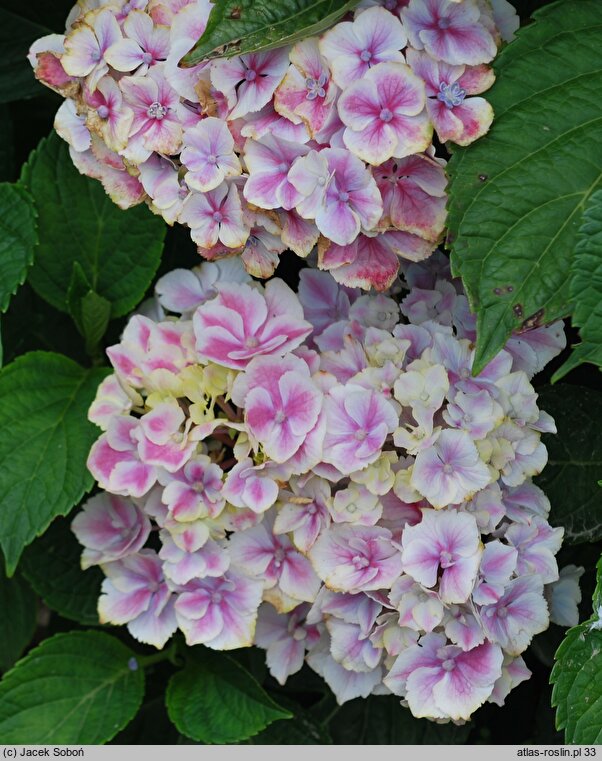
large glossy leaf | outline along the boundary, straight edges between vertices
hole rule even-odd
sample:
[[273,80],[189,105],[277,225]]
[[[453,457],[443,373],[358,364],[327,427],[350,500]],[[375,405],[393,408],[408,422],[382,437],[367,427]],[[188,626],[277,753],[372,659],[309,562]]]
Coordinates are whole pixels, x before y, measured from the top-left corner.
[[168,686],[166,699],[169,716],[180,732],[198,742],[217,744],[236,743],[254,736],[274,721],[292,717],[290,713],[276,704],[248,672],[231,658],[223,654],[203,648],[195,648],[185,668],[173,676]]
[[550,678],[553,684],[552,705],[557,708],[556,725],[558,729],[564,729],[566,742],[580,744],[599,744],[602,740],[602,681],[600,677],[602,670],[602,631],[592,627],[592,623],[588,622],[569,630],[556,654],[556,661]]
[[602,367],[602,189],[590,196],[579,233],[577,246],[571,263],[569,288],[573,314],[573,324],[580,328],[581,343],[575,346],[573,351],[566,363],[555,374],[553,380],[558,380],[575,367],[587,361]]
[[20,570],[47,606],[62,616],[85,625],[99,625],[97,604],[104,575],[97,566],[82,571],[80,565],[82,547],[70,530],[69,521],[60,517],[52,523],[48,530],[25,550],[19,566]]
[[359,0],[222,0],[213,6],[205,31],[196,45],[184,60],[184,65],[192,65],[206,59],[268,49],[289,44],[318,33],[329,27],[346,12],[358,4]]
[[[299,704],[282,694],[278,694],[276,699],[280,707],[288,709],[293,715],[292,719],[280,719],[272,723],[258,734],[248,739],[247,744],[268,745],[293,745],[332,744],[332,740],[329,735],[323,718],[331,711],[322,710],[322,703],[312,706],[311,712],[303,708]],[[307,670],[297,676],[306,689],[311,693],[311,683],[307,682]],[[249,653],[257,652],[265,663],[265,651],[254,648]]]
[[548,450],[548,463],[536,481],[549,497],[552,507],[549,521],[556,526],[564,526],[566,542],[577,543],[602,539],[602,491],[598,483],[602,473],[602,393],[591,389],[565,384],[560,384],[542,389],[538,401],[540,408],[551,414],[556,422],[558,433],[545,435],[542,439]]
[[36,596],[22,577],[16,576],[10,579],[6,577],[1,563],[0,566],[0,671],[5,671],[12,666],[22,653],[31,640],[36,626],[36,613],[37,603]]
[[75,261],[79,264],[91,291],[111,303],[111,317],[123,316],[139,303],[151,282],[159,264],[166,227],[162,220],[153,214],[143,205],[124,211],[115,206],[98,182],[79,174],[71,161],[67,145],[54,133],[42,141],[23,169],[22,178],[33,197],[38,214],[39,241],[34,268],[30,270],[29,281],[39,294],[57,309],[69,311],[68,296]]
[[111,303],[105,298],[97,294],[91,287],[81,265],[74,261],[71,280],[67,294],[67,303],[69,311],[76,325],[78,330],[85,339],[86,349],[89,355],[94,355],[107,329],[111,314]]
[[6,311],[11,296],[24,281],[27,271],[33,260],[37,237],[36,214],[32,199],[22,187],[7,183],[0,183],[0,312]]
[[74,631],[47,639],[6,674],[0,684],[0,742],[19,744],[101,744],[110,739],[132,719],[141,704],[144,692],[144,674],[133,661],[133,652],[114,637],[102,632]]
[[95,395],[97,386],[108,371],[97,369],[86,370],[62,355],[44,352],[31,352],[15,360],[0,371],[0,540],[9,574],[13,572],[24,547],[45,530],[55,516],[67,514],[92,485],[93,480],[86,467],[88,451],[98,434],[97,428],[87,421],[87,410]]
[[538,10],[533,23],[520,30],[518,38],[501,53],[495,64],[497,82],[487,94],[496,114],[491,133],[466,149],[457,149],[448,167],[451,175],[449,221],[453,272],[462,276],[472,307],[478,316],[477,372],[500,350],[511,331],[552,321],[569,313],[569,270],[583,211],[591,194],[602,185],[599,157],[602,151],[602,112],[599,106],[599,94],[602,90],[602,17],[598,0],[562,0]]

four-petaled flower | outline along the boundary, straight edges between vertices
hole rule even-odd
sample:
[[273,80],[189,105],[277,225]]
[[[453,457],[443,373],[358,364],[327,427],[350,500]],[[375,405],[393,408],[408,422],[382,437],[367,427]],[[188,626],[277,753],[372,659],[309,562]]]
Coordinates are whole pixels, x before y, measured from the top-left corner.
[[405,572],[427,589],[431,589],[438,584],[439,597],[445,604],[466,602],[471,594],[476,578],[481,556],[480,534],[474,517],[468,513],[447,512],[425,509],[420,523],[405,528],[402,539],[402,565]]
[[234,141],[226,123],[214,117],[208,117],[185,131],[183,137],[183,148],[181,154],[181,161],[188,170],[185,175],[185,179],[187,186],[195,190],[206,192],[217,188],[227,177],[240,175],[241,169],[240,161],[234,153]]
[[370,68],[384,62],[404,62],[404,57],[400,51],[406,46],[406,34],[398,18],[383,8],[378,7],[368,9],[357,16],[353,22],[342,22],[325,34],[320,43],[320,50],[330,64],[335,82],[340,88],[345,89],[354,82],[362,78]]
[[216,88],[225,94],[234,94],[237,103],[230,112],[229,119],[233,120],[244,116],[250,112],[256,112],[266,105],[283,78],[288,67],[288,57],[286,49],[277,49],[269,51],[245,54],[240,56],[228,59],[219,59],[211,64],[211,81]]
[[297,205],[297,210],[304,218],[313,219],[321,233],[337,244],[346,245],[353,242],[362,228],[369,230],[375,226],[382,214],[382,201],[375,182],[369,171],[359,159],[343,149],[328,148],[319,152],[313,151],[295,162],[288,173],[288,180],[303,198]]
[[274,108],[280,114],[293,122],[303,121],[312,138],[323,128],[333,111],[338,90],[331,78],[327,63],[320,53],[317,38],[310,38],[295,45],[289,55],[291,64],[283,80],[274,93]]
[[368,163],[378,166],[392,157],[400,158],[426,150],[431,143],[432,125],[425,109],[426,103],[424,83],[405,63],[383,63],[374,67],[361,79],[348,86],[339,99],[338,109],[341,120],[347,126],[342,138],[348,149]]
[[224,182],[210,191],[203,193],[192,193],[184,202],[179,217],[179,221],[190,226],[192,239],[202,248],[210,248],[219,242],[228,248],[234,249],[242,247],[245,243],[249,235],[249,230],[244,221],[243,210],[238,190],[235,184],[228,184]]
[[424,52],[408,50],[407,59],[412,69],[425,83],[427,98],[427,110],[439,139],[443,142],[449,140],[461,145],[467,145],[482,136],[488,131],[493,119],[493,109],[485,99],[480,97],[470,97],[486,90],[492,85],[495,77],[492,70],[484,65],[471,67],[457,66],[434,60]]
[[493,59],[497,51],[495,40],[486,25],[481,20],[481,11],[476,0],[464,0],[460,3],[455,0],[411,0],[407,8],[401,10],[402,18],[408,34],[410,45],[417,50],[425,50],[432,58],[454,65],[476,65],[489,62]]
[[105,59],[110,66],[121,72],[131,72],[136,70],[137,75],[144,75],[151,66],[166,60],[169,54],[170,44],[169,45],[170,36],[168,27],[154,25],[152,19],[142,10],[132,9],[123,22],[122,29],[125,36],[110,46],[105,54]]

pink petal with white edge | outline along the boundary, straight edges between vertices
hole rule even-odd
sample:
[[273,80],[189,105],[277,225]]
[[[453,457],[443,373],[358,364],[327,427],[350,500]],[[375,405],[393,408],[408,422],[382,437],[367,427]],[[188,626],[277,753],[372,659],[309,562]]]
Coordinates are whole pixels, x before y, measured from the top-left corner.
[[399,271],[399,260],[397,256],[392,250],[384,236],[369,237],[361,235],[358,239],[357,254],[353,262],[331,269],[331,274],[337,282],[349,287],[357,287],[369,290],[373,288],[378,291],[384,291],[392,285]]
[[459,119],[463,126],[463,132],[453,141],[460,145],[464,146],[473,142],[487,133],[492,123],[494,115],[492,107],[485,99],[476,97],[466,99],[461,105],[453,108],[454,116]]

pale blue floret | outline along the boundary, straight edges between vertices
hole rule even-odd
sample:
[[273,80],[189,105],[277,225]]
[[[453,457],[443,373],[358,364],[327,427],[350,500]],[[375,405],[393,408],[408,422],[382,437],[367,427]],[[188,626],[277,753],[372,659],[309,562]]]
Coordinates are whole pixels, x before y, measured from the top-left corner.
[[305,82],[308,92],[306,95],[306,99],[313,100],[317,97],[324,98],[326,94],[324,87],[327,81],[327,74],[322,73],[318,80],[311,78],[307,78]]
[[447,108],[451,109],[462,104],[466,95],[466,91],[456,82],[450,85],[443,82],[439,86],[439,91],[437,95],[437,99],[444,103]]

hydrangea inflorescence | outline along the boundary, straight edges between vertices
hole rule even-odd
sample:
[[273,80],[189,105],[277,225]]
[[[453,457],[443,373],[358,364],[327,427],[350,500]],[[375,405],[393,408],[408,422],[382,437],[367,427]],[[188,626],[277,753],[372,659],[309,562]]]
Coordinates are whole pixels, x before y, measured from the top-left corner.
[[511,38],[519,20],[507,0],[363,0],[354,12],[320,36],[307,38],[292,46],[203,62],[185,69],[180,62],[203,33],[212,5],[208,0],[79,0],[68,19],[66,33],[42,38],[31,47],[30,60],[38,78],[66,98],[56,115],[55,130],[69,143],[72,160],[79,171],[101,181],[109,196],[124,209],[144,201],[168,222],[187,225],[201,255],[211,260],[238,252],[252,276],[270,277],[286,248],[305,258],[317,247],[320,265],[345,286],[384,289],[393,284],[401,258],[417,262],[428,257],[442,238],[445,220],[445,159],[436,156],[433,137],[465,146],[488,131],[494,113],[482,94],[495,80],[489,65],[502,42]]
[[72,527],[84,548],[83,565],[99,564],[106,575],[99,603],[101,622],[126,625],[135,638],[160,648],[180,628],[188,644],[227,649],[256,645],[265,649],[269,671],[281,684],[306,663],[324,678],[341,702],[371,693],[399,695],[417,717],[462,721],[487,700],[501,705],[510,690],[530,675],[520,654],[551,619],[565,623],[576,616],[575,591],[560,590],[556,559],[563,531],[548,524],[549,501],[531,479],[543,469],[547,456],[540,433],[555,431],[551,417],[539,409],[530,378],[566,345],[561,322],[514,338],[476,378],[471,375],[476,323],[458,281],[450,279],[447,259],[438,252],[424,263],[403,263],[403,278],[385,293],[366,293],[338,284],[330,273],[304,268],[297,294],[278,278],[261,284],[252,280],[237,257],[168,273],[157,282],[155,304],[130,319],[120,343],[107,350],[115,372],[101,384],[89,418],[103,429],[87,462],[102,491],[88,500]]
[[[520,654],[551,619],[566,625],[575,620],[578,574],[560,576],[555,558],[563,531],[548,524],[549,502],[532,480],[547,463],[541,432],[554,432],[553,420],[539,408],[530,379],[566,344],[561,323],[516,336],[477,377],[472,376],[476,322],[458,281],[452,281],[445,256],[434,252],[445,231],[446,167],[432,140],[467,145],[488,131],[494,112],[482,96],[495,79],[489,64],[519,23],[507,0],[368,0],[326,32],[291,46],[209,61],[185,69],[180,63],[204,31],[212,4],[207,0],[80,0],[68,18],[66,34],[42,38],[29,51],[37,78],[66,97],[54,122],[78,170],[100,180],[107,192],[123,209],[144,201],[169,223],[185,223],[206,262],[192,270],[175,270],[158,281],[154,303],[130,319],[120,343],[107,350],[115,372],[101,384],[89,418],[103,430],[87,461],[101,491],[87,501],[72,526],[83,547],[82,566],[100,565],[106,576],[99,601],[100,621],[125,626],[140,641],[161,648],[179,628],[188,643],[224,650],[256,645],[264,649],[271,674],[282,684],[306,663],[326,680],[340,702],[374,693],[399,695],[416,717],[463,722],[485,701],[502,704],[510,690],[530,675]],[[278,278],[259,285],[251,276],[269,278],[286,248],[318,266],[302,270],[298,294]]]

